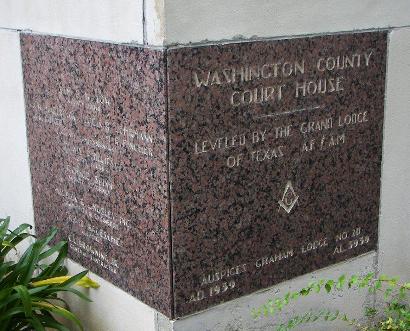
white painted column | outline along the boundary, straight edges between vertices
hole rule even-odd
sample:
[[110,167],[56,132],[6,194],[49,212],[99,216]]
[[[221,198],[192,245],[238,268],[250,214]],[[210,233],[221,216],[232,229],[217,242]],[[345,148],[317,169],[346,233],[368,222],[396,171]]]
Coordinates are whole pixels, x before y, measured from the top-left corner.
[[33,224],[33,213],[31,187],[27,146],[22,71],[20,52],[20,41],[18,32],[0,30],[0,217],[10,216],[12,221],[11,227],[15,227],[21,223],[26,223]]
[[31,30],[38,33],[67,36],[76,38],[108,41],[126,43],[143,44],[143,0],[31,0],[0,0],[0,28],[24,30]]
[[165,38],[167,44],[185,43],[199,43],[208,41],[256,39],[310,34],[333,33],[345,31],[404,26],[410,25],[410,1],[406,0],[346,0],[342,1],[334,0],[316,0],[312,1],[294,0],[239,0],[231,1],[209,0],[194,1],[190,0],[170,0],[165,2]]
[[397,275],[410,281],[410,92],[409,88],[410,82],[410,27],[391,31],[388,52],[388,66],[384,131],[384,144],[382,176],[382,196],[379,238],[380,269],[382,273],[386,273],[393,276]]

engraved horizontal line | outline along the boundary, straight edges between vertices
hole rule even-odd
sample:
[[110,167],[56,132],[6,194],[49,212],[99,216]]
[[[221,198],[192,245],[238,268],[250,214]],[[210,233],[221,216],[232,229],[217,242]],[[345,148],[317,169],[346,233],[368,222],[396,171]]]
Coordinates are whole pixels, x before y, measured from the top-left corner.
[[275,117],[279,116],[292,114],[305,111],[308,110],[314,110],[323,108],[325,106],[315,106],[313,107],[309,107],[294,109],[289,111],[274,113],[261,115],[259,116],[255,116],[254,119],[257,119],[269,117]]

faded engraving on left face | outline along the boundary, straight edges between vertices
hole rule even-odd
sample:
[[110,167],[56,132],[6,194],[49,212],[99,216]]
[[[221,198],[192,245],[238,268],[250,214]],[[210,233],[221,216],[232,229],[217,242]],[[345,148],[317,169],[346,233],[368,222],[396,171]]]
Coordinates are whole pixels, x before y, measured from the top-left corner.
[[53,226],[58,226],[60,238],[69,239],[69,257],[171,317],[171,300],[170,292],[167,176],[166,153],[164,59],[161,51],[63,38],[22,34],[22,38],[28,134],[36,229],[42,236]]

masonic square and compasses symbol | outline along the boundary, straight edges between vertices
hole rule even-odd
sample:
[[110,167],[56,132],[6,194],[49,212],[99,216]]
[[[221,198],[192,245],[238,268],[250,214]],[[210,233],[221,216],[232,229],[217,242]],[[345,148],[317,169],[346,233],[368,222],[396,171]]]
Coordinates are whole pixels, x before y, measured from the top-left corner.
[[281,207],[289,214],[297,202],[299,197],[295,192],[292,185],[291,181],[288,181],[287,183],[281,200],[278,201],[280,207],[279,208]]

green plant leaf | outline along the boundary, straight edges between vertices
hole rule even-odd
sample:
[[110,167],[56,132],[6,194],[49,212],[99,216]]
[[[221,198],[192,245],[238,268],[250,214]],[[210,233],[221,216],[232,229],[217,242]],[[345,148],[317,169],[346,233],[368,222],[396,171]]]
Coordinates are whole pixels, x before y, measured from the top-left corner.
[[325,284],[325,289],[327,293],[330,293],[332,289],[334,282],[333,280],[328,280]]
[[38,277],[34,278],[37,280],[41,280],[45,277],[49,277],[55,273],[60,267],[67,255],[68,249],[68,244],[64,243],[61,248],[55,260],[45,269],[40,273]]
[[[8,295],[4,297],[0,298],[0,309],[14,301],[19,299],[19,295],[18,293],[10,294],[12,292],[12,288],[6,290],[9,290],[7,291]],[[43,287],[33,288],[34,289],[29,289],[28,292],[30,296],[31,297],[36,294],[40,292],[46,293],[43,291],[48,287],[44,286]],[[33,300],[33,298],[30,299]]]
[[16,236],[24,232],[25,233],[27,233],[27,230],[31,230],[32,228],[32,226],[31,225],[26,223],[21,223],[17,228],[13,230],[9,230],[10,233],[9,234],[5,239],[7,240],[11,240],[13,236]]
[[337,282],[336,287],[338,290],[342,290],[344,286],[346,278],[346,277],[347,276],[344,275],[340,276]]
[[10,242],[6,240],[3,240],[1,244],[1,245],[6,247],[15,248],[15,246]]
[[251,316],[255,319],[259,318],[261,315],[261,311],[260,309],[252,308],[251,311]]
[[13,249],[15,249],[18,244],[24,240],[29,237],[31,237],[31,235],[29,234],[23,233],[25,234],[20,234],[15,237],[10,241],[10,245],[9,245],[5,247],[1,250],[1,254],[5,256]]
[[28,319],[28,317],[32,317],[32,305],[30,295],[26,287],[22,285],[19,285],[12,288],[18,293],[18,294],[22,302],[24,309],[25,315]]
[[13,261],[10,261],[6,262],[0,262],[0,279],[4,279],[3,278],[11,269],[11,268],[14,264],[14,262]]
[[67,245],[67,242],[65,241],[61,241],[46,251],[40,254],[39,258],[38,260],[40,261],[46,258],[59,251],[63,248],[64,245]]
[[71,286],[73,284],[86,288],[98,288],[99,284],[88,277],[84,276],[78,280],[77,280],[80,276],[81,275],[85,274],[89,271],[84,271],[83,273],[73,276],[61,276],[44,279],[37,281],[32,282],[31,285],[35,287],[40,286],[48,285],[57,284],[61,285],[61,287]]
[[[24,308],[22,307],[15,307],[10,309],[9,309],[5,312],[3,312],[0,316],[0,322],[1,322],[8,319],[9,318],[14,316],[15,315],[20,314],[24,314]],[[0,323],[1,326],[3,324],[1,323]]]
[[10,218],[9,216],[4,219],[0,219],[0,242],[1,242],[5,239],[9,226],[10,222]]
[[295,299],[299,298],[299,292],[294,292],[291,294],[291,299],[293,300],[297,300]]
[[321,289],[321,285],[318,283],[317,282],[314,286],[314,289],[316,293],[319,293]]
[[33,306],[50,311],[63,317],[66,319],[71,321],[75,323],[81,331],[83,331],[83,328],[81,323],[79,319],[72,313],[66,309],[62,307],[50,304],[51,303],[45,302],[35,302],[37,303],[33,303]]
[[[368,325],[363,325],[355,319],[351,319],[345,314],[343,314],[338,311],[322,310],[317,313],[307,313],[302,316],[295,316],[287,321],[285,324],[280,324],[276,330],[289,330],[300,324],[310,322],[315,322],[320,318],[326,321],[333,321],[338,319],[361,331],[383,331],[387,330],[398,331],[410,331],[410,308],[407,300],[407,292],[410,288],[410,283],[406,283],[400,284],[398,277],[390,277],[383,275],[375,279],[375,273],[369,273],[364,276],[358,276],[354,275],[349,278],[342,274],[336,281],[330,279],[317,282],[310,282],[308,285],[297,292],[289,292],[282,298],[278,298],[274,301],[275,307],[282,309],[284,305],[288,304],[290,300],[295,300],[302,296],[308,296],[312,291],[319,292],[323,285],[327,293],[335,289],[342,290],[346,284],[351,288],[366,288],[372,292],[383,289],[384,282],[389,286],[383,291],[386,305],[384,311],[385,321],[372,322]],[[381,313],[375,307],[365,307],[365,313],[368,318],[373,319]]]
[[38,260],[42,246],[42,241],[38,241],[33,244],[32,254],[28,257],[28,258],[26,262],[25,269],[22,273],[22,277],[21,280],[22,284],[27,286],[30,281],[33,277],[33,274],[36,268]]
[[44,326],[47,327],[55,329],[61,331],[70,331],[69,329],[51,317],[46,316],[42,316],[42,318],[41,318],[44,323]]
[[5,288],[1,290],[0,291],[0,306],[4,301],[5,299],[9,297],[12,291],[12,288],[10,287],[6,287],[8,288]]
[[[57,296],[61,292],[71,293],[87,301],[91,301],[86,295],[71,287],[75,284],[85,287],[98,287],[99,285],[87,277],[83,277],[87,271],[71,277],[67,275],[67,268],[63,265],[64,259],[67,255],[68,246],[67,242],[59,242],[51,247],[47,246],[56,235],[56,229],[52,229],[45,238],[37,239],[27,247],[17,262],[9,261],[4,261],[8,252],[21,242],[32,236],[27,230],[31,227],[27,224],[22,224],[13,231],[8,230],[9,218],[0,220],[0,331],[44,330],[51,327],[55,330],[68,331],[68,329],[56,320],[53,316],[53,313],[71,321],[81,329],[81,324],[78,318],[66,308],[66,302]],[[35,288],[32,284],[45,279],[54,279],[51,285],[37,283]],[[53,256],[53,253],[57,255],[50,264],[40,261]]]
[[359,277],[356,275],[352,275],[348,283],[348,287],[351,288],[353,286],[357,285],[358,283]]
[[377,314],[377,310],[375,308],[371,307],[365,307],[365,316],[368,317],[373,317]]
[[40,321],[36,316],[34,316],[28,320],[32,326],[33,326],[36,331],[45,331],[45,329],[41,322]]
[[61,286],[62,288],[71,286],[79,282],[82,278],[86,276],[88,272],[88,270],[85,270],[71,277],[67,280],[62,283]]

